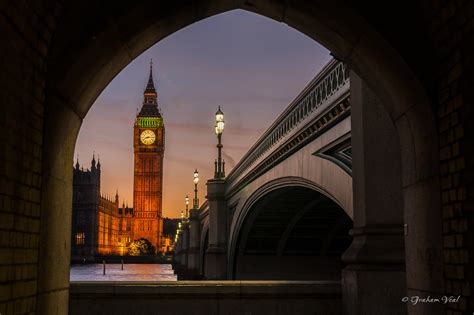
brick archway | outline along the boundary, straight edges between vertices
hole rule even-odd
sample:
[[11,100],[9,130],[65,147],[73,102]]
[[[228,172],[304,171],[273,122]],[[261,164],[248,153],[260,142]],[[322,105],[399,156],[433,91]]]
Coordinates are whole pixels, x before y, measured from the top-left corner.
[[[58,216],[69,202],[70,192],[66,194],[59,187],[70,181],[69,167],[76,138],[82,120],[95,99],[113,77],[141,52],[167,35],[197,20],[236,8],[233,2],[209,1],[205,4],[191,5],[177,5],[147,4],[153,7],[144,15],[144,8],[141,4],[107,12],[108,18],[88,32],[74,25],[82,16],[79,12],[88,8],[76,8],[71,18],[65,21],[64,31],[57,34],[58,46],[53,46],[48,85],[50,89],[47,98],[49,112],[46,118],[45,169],[51,170],[51,176],[44,176],[42,208],[50,211],[44,213],[44,220],[52,223],[64,218]],[[262,1],[251,4],[244,4],[240,7],[286,23],[324,45],[345,62],[361,77],[380,98],[399,134],[400,148],[403,153],[402,172],[403,193],[406,199],[403,210],[406,218],[424,223],[440,210],[435,206],[428,196],[438,194],[437,179],[437,136],[434,124],[434,117],[422,87],[413,72],[385,40],[358,15],[348,7],[331,5],[323,1],[311,4],[303,2],[286,7],[272,1]],[[57,293],[57,287],[67,288],[67,267],[64,262],[68,259],[68,244],[57,240],[57,235],[68,235],[69,227],[59,228],[54,224],[42,232],[48,246],[41,249],[41,261],[48,261],[48,265],[39,265],[45,271],[39,279],[39,291],[45,293],[53,289]],[[433,280],[418,273],[431,263],[423,253],[427,243],[439,245],[440,237],[435,224],[433,229],[428,228],[416,238],[406,237],[407,261],[411,262],[407,269],[408,287],[425,291],[438,291],[441,268],[436,268]],[[57,262],[51,265],[49,257],[60,249],[63,255]],[[60,269],[57,286],[42,285],[51,281],[53,271],[57,274]],[[56,133],[59,121],[69,133]],[[78,47],[75,37],[84,38]],[[434,253],[434,257],[440,257],[438,249]],[[97,15],[105,13],[98,8]],[[161,12],[157,16],[150,12]],[[416,205],[410,198],[416,198]],[[72,48],[67,44],[75,44]]]
[[[430,278],[423,273],[428,265],[440,262],[441,230],[439,221],[440,201],[432,198],[440,195],[438,184],[438,143],[434,115],[418,75],[420,70],[411,68],[402,56],[407,52],[395,50],[388,41],[389,35],[377,31],[381,26],[370,26],[357,9],[341,3],[331,4],[324,0],[308,2],[251,1],[243,2],[210,0],[201,2],[189,1],[178,4],[151,1],[118,3],[112,8],[96,2],[83,2],[75,4],[51,4],[52,8],[36,7],[23,11],[25,17],[42,16],[45,36],[23,42],[20,35],[18,51],[31,52],[25,57],[29,65],[37,64],[38,59],[44,60],[34,76],[40,91],[29,106],[38,112],[39,119],[44,118],[44,125],[29,128],[39,140],[37,151],[29,154],[42,156],[38,168],[41,172],[41,189],[36,192],[19,192],[19,198],[41,199],[40,235],[37,297],[39,313],[55,314],[67,312],[70,241],[70,223],[71,185],[72,179],[70,169],[75,142],[82,120],[95,99],[117,73],[145,49],[171,33],[198,20],[232,9],[241,8],[284,22],[324,45],[345,62],[363,79],[380,98],[399,134],[402,163],[401,179],[404,198],[403,210],[405,218],[418,225],[418,233],[406,236],[407,274],[409,287],[416,291],[436,292],[442,277],[441,269],[437,266]],[[27,25],[17,25],[10,19],[5,24],[11,25],[18,34],[28,33]],[[424,252],[426,243],[433,244],[431,255]],[[18,90],[14,83],[4,83],[14,91]],[[24,114],[19,114],[12,119],[19,122]],[[5,10],[5,16],[15,16],[14,12]]]

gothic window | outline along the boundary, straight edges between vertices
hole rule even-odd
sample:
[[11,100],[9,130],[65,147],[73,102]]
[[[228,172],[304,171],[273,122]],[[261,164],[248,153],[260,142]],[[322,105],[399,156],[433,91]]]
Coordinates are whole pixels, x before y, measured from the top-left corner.
[[77,233],[76,234],[76,245],[84,245],[85,243],[85,233],[83,232],[79,232]]

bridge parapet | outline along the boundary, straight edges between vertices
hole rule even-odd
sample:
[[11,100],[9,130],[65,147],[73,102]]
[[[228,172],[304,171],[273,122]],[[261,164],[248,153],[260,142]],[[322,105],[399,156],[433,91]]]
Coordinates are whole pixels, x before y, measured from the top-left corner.
[[[256,168],[259,164],[282,146],[290,139],[300,132],[314,118],[325,114],[330,107],[336,105],[344,99],[349,97],[349,71],[346,65],[336,60],[331,60],[321,71],[305,88],[275,121],[243,157],[228,175],[226,179],[226,187],[227,192],[231,192],[241,182],[244,177]],[[350,106],[347,101],[341,108],[337,109],[335,115],[337,115],[342,111],[348,110]],[[331,119],[324,119],[322,126]],[[334,116],[330,114],[330,118]]]
[[[199,209],[195,230],[199,228],[199,233],[193,236],[200,238],[191,241],[196,245],[192,248],[184,248],[186,241],[183,237],[190,234],[183,232],[176,247],[176,257],[185,256],[192,259],[176,259],[176,263],[182,267],[198,272],[208,279],[223,279],[228,275],[227,264],[228,241],[231,236],[234,226],[233,216],[237,206],[228,204],[242,189],[250,184],[262,174],[271,169],[311,142],[315,139],[341,122],[341,128],[329,138],[347,130],[346,118],[350,115],[349,86],[349,71],[346,65],[333,59],[321,71],[288,106],[239,162],[225,180],[219,180],[219,184],[212,180],[208,181],[208,192],[207,199]],[[342,191],[340,200],[351,201],[352,197]],[[214,187],[218,184],[221,197],[216,199]],[[352,208],[343,208],[350,213]],[[342,182],[346,183],[348,179],[344,177]],[[199,257],[199,263],[192,262]],[[185,225],[184,230],[190,227]]]

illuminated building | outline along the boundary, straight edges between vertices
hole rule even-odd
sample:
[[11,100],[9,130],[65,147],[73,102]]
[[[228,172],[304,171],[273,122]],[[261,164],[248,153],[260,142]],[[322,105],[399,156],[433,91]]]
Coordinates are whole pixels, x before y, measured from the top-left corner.
[[98,255],[107,255],[120,254],[120,248],[119,244],[123,238],[121,229],[123,222],[131,218],[131,209],[119,209],[119,197],[117,192],[114,198],[101,194],[100,189],[100,185],[101,165],[99,160],[96,165],[95,155],[93,156],[90,169],[81,169],[78,160],[73,170],[73,207],[72,230],[72,259],[92,259]]
[[136,118],[134,126],[134,188],[133,195],[134,215],[133,234],[135,239],[144,238],[148,240],[154,245],[157,250],[161,249],[161,240],[163,228],[162,209],[163,165],[165,133],[162,115],[158,107],[157,94],[153,81],[152,70],[152,63],[150,63],[150,71],[148,83],[144,92],[144,98],[142,107]]
[[144,92],[144,99],[142,107],[135,120],[134,127],[134,175],[133,208],[123,205],[119,208],[119,197],[117,192],[114,199],[101,195],[100,184],[101,165],[99,161],[96,166],[95,156],[93,156],[90,169],[81,169],[78,160],[73,171],[73,215],[72,238],[72,260],[91,259],[98,255],[126,255],[130,242],[142,238],[149,240],[160,253],[164,248],[167,252],[171,245],[163,236],[162,199],[164,143],[165,135],[163,120],[161,113],[158,107],[157,95],[152,76],[152,68],[150,64],[150,73],[148,83]]

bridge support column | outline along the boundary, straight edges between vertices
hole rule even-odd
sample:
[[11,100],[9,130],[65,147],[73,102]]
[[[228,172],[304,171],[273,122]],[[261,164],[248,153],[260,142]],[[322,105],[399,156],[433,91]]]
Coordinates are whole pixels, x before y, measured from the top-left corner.
[[174,264],[177,266],[179,266],[180,262],[180,254],[181,248],[180,250],[181,245],[181,241],[178,239],[174,247],[174,257],[173,255]]
[[200,236],[200,230],[199,213],[199,209],[190,209],[189,226],[189,241],[188,258],[188,262],[187,266],[189,270],[197,271],[199,267],[199,258]]
[[383,107],[378,98],[358,76],[351,72],[351,108],[352,130],[354,228],[350,231],[354,238],[351,245],[344,254],[342,259],[346,266],[342,273],[342,285],[345,314],[352,315],[405,314],[408,306],[401,301],[406,294],[405,258],[403,218],[403,202],[401,184],[401,156],[399,140],[393,121]]
[[188,233],[186,232],[187,228],[183,226],[180,232],[178,240],[175,247],[175,252],[174,259],[177,267],[181,269],[182,267],[186,268],[187,260],[187,245]]
[[208,248],[206,252],[206,261],[204,275],[206,279],[227,279],[227,207],[225,199],[225,193],[224,180],[220,179],[212,179],[207,182],[207,198],[209,206],[209,241]]
[[184,223],[183,222],[182,229],[182,233],[181,238],[182,236],[181,243],[182,247],[181,248],[181,258],[180,263],[182,267],[186,268],[187,266],[188,257],[189,239],[189,228],[188,224]]

